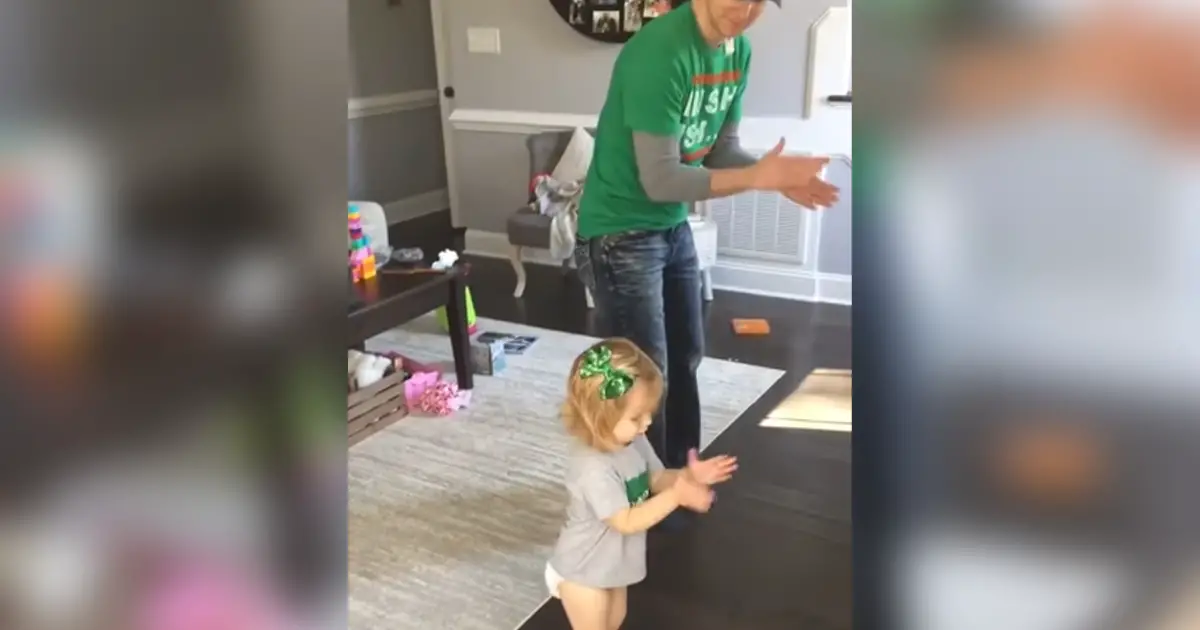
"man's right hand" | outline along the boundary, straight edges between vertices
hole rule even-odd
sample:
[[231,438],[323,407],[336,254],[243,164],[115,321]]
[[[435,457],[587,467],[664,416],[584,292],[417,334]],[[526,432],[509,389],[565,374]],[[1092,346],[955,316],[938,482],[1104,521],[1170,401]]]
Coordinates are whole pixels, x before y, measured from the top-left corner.
[[754,189],[778,192],[802,188],[821,173],[829,161],[828,157],[782,155],[786,141],[782,140],[756,164],[752,167],[754,174]]

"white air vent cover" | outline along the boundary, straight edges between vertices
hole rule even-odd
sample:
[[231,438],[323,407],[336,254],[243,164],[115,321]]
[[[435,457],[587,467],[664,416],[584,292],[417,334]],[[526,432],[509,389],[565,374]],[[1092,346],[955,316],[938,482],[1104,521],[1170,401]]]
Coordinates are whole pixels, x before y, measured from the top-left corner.
[[734,196],[708,201],[708,214],[718,224],[718,253],[723,256],[797,263],[804,264],[806,259],[807,223],[811,216],[809,212],[777,193],[759,192],[749,192]]

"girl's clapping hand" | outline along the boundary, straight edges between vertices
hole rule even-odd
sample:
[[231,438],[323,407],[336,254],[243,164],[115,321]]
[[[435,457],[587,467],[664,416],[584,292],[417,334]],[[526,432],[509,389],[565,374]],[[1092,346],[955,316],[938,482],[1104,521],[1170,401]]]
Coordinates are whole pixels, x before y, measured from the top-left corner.
[[711,507],[714,497],[714,493],[708,486],[700,484],[686,475],[675,476],[675,481],[672,487],[680,505],[693,511],[703,513],[707,512]]
[[728,481],[738,467],[736,458],[728,455],[721,455],[705,460],[700,460],[697,449],[691,449],[688,454],[687,474],[696,482],[706,486],[710,486]]

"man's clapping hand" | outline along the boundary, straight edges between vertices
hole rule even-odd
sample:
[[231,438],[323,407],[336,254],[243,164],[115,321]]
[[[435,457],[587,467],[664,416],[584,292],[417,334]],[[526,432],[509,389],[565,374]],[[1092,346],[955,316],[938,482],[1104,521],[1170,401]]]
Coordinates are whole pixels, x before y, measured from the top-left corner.
[[781,191],[785,197],[797,204],[808,209],[827,208],[835,204],[839,198],[839,188],[815,176],[806,185]]
[[754,171],[755,188],[759,190],[782,192],[789,190],[806,187],[808,183],[819,175],[829,162],[829,157],[800,156],[783,154],[785,142],[783,139],[753,167]]

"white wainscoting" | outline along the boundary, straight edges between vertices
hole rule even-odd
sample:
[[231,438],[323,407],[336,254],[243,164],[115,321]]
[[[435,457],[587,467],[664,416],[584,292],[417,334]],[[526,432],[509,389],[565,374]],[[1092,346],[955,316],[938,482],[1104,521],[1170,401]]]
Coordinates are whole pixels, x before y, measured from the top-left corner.
[[[745,117],[739,127],[739,134],[743,147],[750,151],[765,152],[773,148],[783,138],[786,142],[787,153],[852,156],[852,118],[849,110],[833,110],[811,119],[780,117]],[[455,131],[520,134],[526,135],[552,129],[595,128],[599,115],[480,109],[456,109],[449,118],[452,127]]]
[[[439,105],[439,95],[437,89],[426,89],[401,92],[365,97],[348,99],[348,119],[351,120],[434,107]],[[398,222],[430,214],[450,207],[449,194],[448,190],[444,188],[385,203],[383,207],[389,225]]]
[[348,99],[348,119],[355,119],[439,106],[439,95],[436,89],[409,91]]

